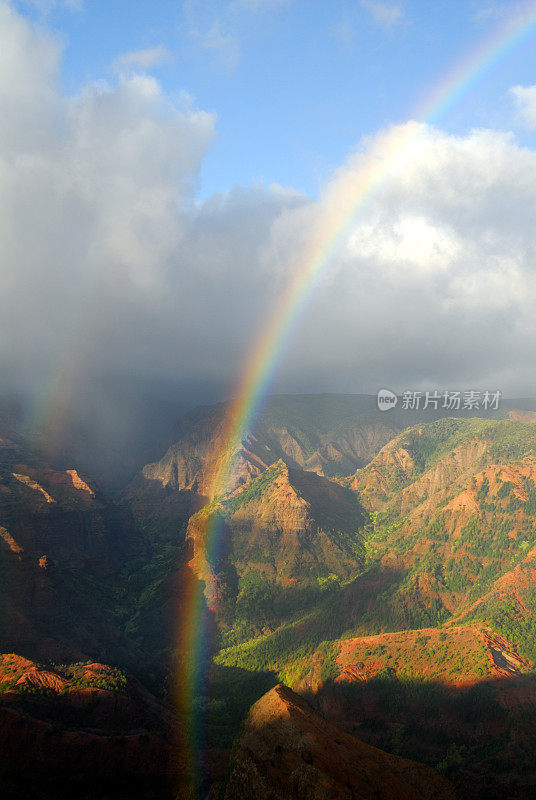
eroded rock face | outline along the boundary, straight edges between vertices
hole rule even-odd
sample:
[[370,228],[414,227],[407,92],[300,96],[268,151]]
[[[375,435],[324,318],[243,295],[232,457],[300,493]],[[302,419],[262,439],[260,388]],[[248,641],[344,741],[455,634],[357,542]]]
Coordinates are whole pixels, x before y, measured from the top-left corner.
[[0,446],[0,568],[3,600],[0,604],[0,649],[21,652],[28,656],[48,660],[83,660],[90,656],[135,665],[140,654],[110,617],[103,613],[101,600],[96,597],[95,584],[115,585],[118,573],[129,559],[146,557],[150,547],[132,519],[130,512],[107,499],[96,486],[90,485],[76,469],[59,471],[36,459],[23,449],[14,445],[10,447]]
[[[363,567],[362,530],[368,518],[355,494],[329,479],[302,470],[290,468],[280,459],[255,480],[190,518],[187,530],[187,541],[192,553],[190,567],[207,585],[206,595],[211,605],[216,606],[215,598],[221,591],[221,582],[230,583],[231,573],[237,578],[252,569],[283,586],[310,585],[319,577],[335,576],[343,580],[354,577]],[[206,537],[217,527],[223,543],[218,563],[208,561],[206,557]],[[210,590],[215,583],[219,584],[216,591]]]
[[363,743],[330,724],[318,714],[298,695],[280,683],[252,706],[240,738],[225,793],[225,800],[340,800],[454,800],[456,795],[451,784],[430,768],[386,753]]
[[[260,416],[255,433],[242,442],[236,454],[233,472],[234,485],[238,486],[256,477],[281,458],[289,465],[324,476],[349,474],[358,466],[363,466],[389,441],[400,431],[400,427],[360,413],[359,407],[339,419],[336,408],[332,409],[333,420],[328,424],[325,419],[319,421],[315,414],[315,399],[304,402],[302,410],[298,413],[287,399],[288,409],[284,408],[285,398],[274,398],[266,413]],[[234,412],[231,406],[219,405],[193,411],[184,417],[177,426],[174,442],[160,460],[146,465],[142,471],[143,478],[164,488],[181,491],[188,490],[210,496],[212,480],[227,445],[229,422]],[[271,406],[283,405],[274,418]]]

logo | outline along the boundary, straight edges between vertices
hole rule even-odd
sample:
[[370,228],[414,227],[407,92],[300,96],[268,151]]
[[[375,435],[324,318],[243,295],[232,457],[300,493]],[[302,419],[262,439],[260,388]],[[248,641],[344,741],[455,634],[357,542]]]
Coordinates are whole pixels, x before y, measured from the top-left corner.
[[398,399],[397,395],[391,391],[385,388],[379,390],[377,396],[377,403],[379,411],[387,411],[393,409],[397,405]]

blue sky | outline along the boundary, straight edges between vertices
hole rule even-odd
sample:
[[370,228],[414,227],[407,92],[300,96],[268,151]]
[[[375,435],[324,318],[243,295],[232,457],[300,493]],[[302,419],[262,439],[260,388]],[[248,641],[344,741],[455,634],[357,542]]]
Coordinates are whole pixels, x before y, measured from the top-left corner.
[[[177,0],[92,0],[64,2],[18,2],[21,12],[58,33],[64,44],[62,76],[67,93],[75,93],[92,80],[115,81],[118,68],[129,68],[126,54],[149,51],[144,69],[157,77],[167,93],[186,93],[195,107],[216,113],[216,138],[202,166],[200,195],[205,197],[238,184],[275,182],[315,196],[332,171],[355,149],[361,138],[389,124],[406,121],[446,72],[524,4],[489,0],[385,0],[190,0],[182,3]],[[442,129],[463,134],[475,127],[511,128],[515,123],[510,86],[533,83],[536,72],[536,47],[532,38],[497,65],[440,120]],[[529,134],[521,129],[520,136],[530,142]]]

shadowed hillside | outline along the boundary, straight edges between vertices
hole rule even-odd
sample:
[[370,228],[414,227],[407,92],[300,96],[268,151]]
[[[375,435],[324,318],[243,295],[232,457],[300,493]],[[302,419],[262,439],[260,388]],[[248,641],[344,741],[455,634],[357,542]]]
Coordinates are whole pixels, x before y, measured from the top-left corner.
[[233,759],[225,794],[225,800],[264,798],[268,800],[289,800],[305,797],[315,800],[328,800],[335,797],[347,800],[357,797],[367,800],[447,800],[455,800],[456,794],[449,782],[429,768],[385,753],[353,738],[322,718],[299,696],[283,685],[278,685],[259,700],[251,709],[244,724]]

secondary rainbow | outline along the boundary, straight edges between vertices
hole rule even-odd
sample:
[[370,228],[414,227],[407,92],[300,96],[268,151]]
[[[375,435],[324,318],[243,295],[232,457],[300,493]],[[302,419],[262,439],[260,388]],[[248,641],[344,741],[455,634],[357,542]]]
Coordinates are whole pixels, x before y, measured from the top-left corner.
[[[252,428],[284,353],[287,341],[320,277],[324,273],[357,216],[387,180],[401,170],[414,153],[426,124],[433,123],[477,83],[480,78],[536,32],[536,2],[529,2],[520,13],[501,26],[453,70],[412,117],[415,121],[388,131],[378,137],[372,151],[365,156],[359,169],[335,179],[330,188],[329,196],[320,201],[313,237],[294,266],[293,274],[273,314],[252,351],[230,407],[218,466],[212,479],[210,496],[219,498],[233,488],[232,477],[236,452]],[[187,656],[181,677],[182,706],[190,716],[190,745],[195,751],[199,744],[201,718],[193,710],[193,699],[201,689],[204,679],[203,661],[207,635],[201,584],[193,579],[187,596],[179,647]],[[221,543],[222,527],[217,514],[209,518],[205,534],[205,559],[209,564]]]

